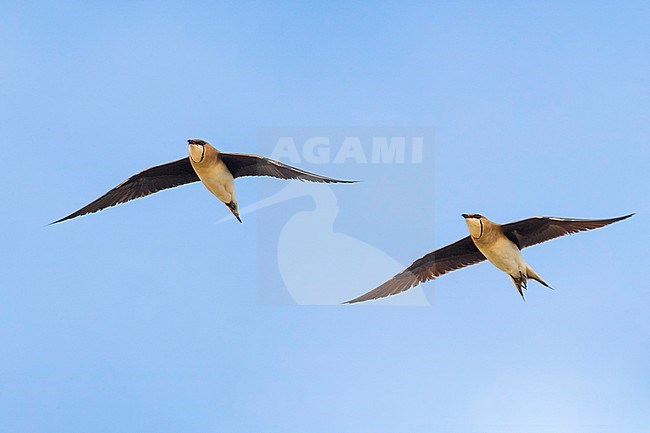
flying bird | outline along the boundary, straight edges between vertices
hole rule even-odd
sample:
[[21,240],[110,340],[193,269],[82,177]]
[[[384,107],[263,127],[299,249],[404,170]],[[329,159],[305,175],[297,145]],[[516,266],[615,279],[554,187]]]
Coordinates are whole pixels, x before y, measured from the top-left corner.
[[458,241],[430,253],[417,260],[406,269],[376,288],[345,303],[355,303],[385,297],[403,292],[419,284],[443,275],[449,272],[487,260],[499,269],[508,274],[520,295],[524,298],[523,289],[527,289],[527,279],[534,279],[546,287],[551,288],[525,261],[520,251],[524,248],[565,235],[599,228],[628,218],[635,214],[608,219],[595,220],[548,217],[534,217],[502,225],[493,222],[479,214],[463,214],[470,235]]
[[159,191],[194,182],[201,181],[208,190],[227,206],[241,224],[235,193],[234,179],[246,176],[267,176],[285,179],[325,183],[352,183],[356,181],[339,180],[308,172],[259,155],[221,152],[204,140],[191,138],[188,142],[189,157],[149,168],[127,179],[94,201],[75,212],[52,223],[56,224],[82,215],[93,213],[112,206],[155,193]]

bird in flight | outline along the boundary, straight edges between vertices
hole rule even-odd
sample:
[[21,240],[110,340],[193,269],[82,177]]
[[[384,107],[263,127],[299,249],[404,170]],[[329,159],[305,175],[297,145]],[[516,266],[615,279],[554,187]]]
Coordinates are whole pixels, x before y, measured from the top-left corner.
[[417,260],[406,269],[376,288],[345,303],[354,303],[381,298],[403,292],[419,284],[443,275],[449,272],[487,260],[499,269],[507,273],[521,296],[524,298],[523,289],[527,289],[527,279],[534,279],[546,287],[551,288],[524,260],[520,251],[524,248],[565,235],[599,228],[628,218],[635,214],[608,219],[591,220],[587,219],[574,219],[550,217],[534,217],[502,225],[493,222],[479,214],[463,214],[470,235],[458,241],[430,253]]
[[258,155],[221,152],[202,139],[189,139],[188,144],[189,157],[149,168],[127,179],[94,201],[75,212],[50,224],[56,224],[83,215],[96,212],[106,208],[167,189],[186,184],[201,181],[208,190],[227,206],[241,224],[235,193],[234,179],[246,176],[268,176],[283,179],[296,179],[302,181],[329,183],[352,183],[356,181],[339,180],[308,172]]

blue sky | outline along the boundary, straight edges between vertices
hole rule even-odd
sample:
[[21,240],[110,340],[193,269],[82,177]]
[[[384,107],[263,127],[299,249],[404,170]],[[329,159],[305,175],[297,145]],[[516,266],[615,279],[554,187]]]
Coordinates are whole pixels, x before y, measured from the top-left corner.
[[[0,323],[0,432],[395,432],[645,432],[650,421],[650,334],[647,244],[650,89],[650,9],[645,2],[430,3],[302,4],[298,3],[6,2],[0,5],[0,118],[4,155],[0,177],[3,190]],[[525,258],[556,290],[531,284],[524,304],[505,275],[485,263],[423,285],[432,307],[298,306],[286,296],[278,306],[259,301],[272,279],[262,271],[258,257],[277,252],[276,231],[264,230],[315,206],[305,197],[247,215],[244,223],[215,223],[228,213],[201,185],[186,186],[60,225],[45,227],[143,168],[184,156],[186,138],[202,137],[225,151],[270,153],[259,139],[260,127],[427,127],[436,131],[421,164],[301,164],[302,168],[364,182],[334,188],[339,209],[332,230],[368,244],[405,266],[427,252],[467,235],[460,213],[479,212],[502,223],[536,215],[596,218],[638,212],[630,221],[525,250]],[[243,179],[237,184],[240,206],[247,206],[285,186],[279,179]],[[370,266],[344,249],[339,253],[373,279],[359,293],[392,276],[391,269]],[[306,269],[296,262],[295,276],[309,279]],[[330,282],[341,281],[333,267]]]

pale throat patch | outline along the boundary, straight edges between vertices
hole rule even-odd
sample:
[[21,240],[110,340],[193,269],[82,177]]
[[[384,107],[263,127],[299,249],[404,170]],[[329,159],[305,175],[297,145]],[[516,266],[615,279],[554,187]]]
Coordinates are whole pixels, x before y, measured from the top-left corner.
[[195,145],[190,143],[189,148],[189,155],[193,162],[198,163],[202,162],[202,161],[204,157],[205,150],[204,146]]
[[466,223],[471,236],[476,239],[482,237],[483,231],[482,223],[480,220],[471,218],[473,219],[466,219]]

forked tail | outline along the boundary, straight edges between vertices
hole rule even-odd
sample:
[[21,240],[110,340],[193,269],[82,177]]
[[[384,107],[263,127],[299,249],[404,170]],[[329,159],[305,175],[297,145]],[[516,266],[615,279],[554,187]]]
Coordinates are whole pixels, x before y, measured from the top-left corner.
[[527,289],[527,276],[522,274],[517,277],[510,275],[510,277],[513,283],[517,289],[523,300],[525,301],[523,290]]
[[553,290],[553,288],[542,279],[529,265],[526,265],[526,271],[527,277],[533,279],[537,281],[546,287]]

